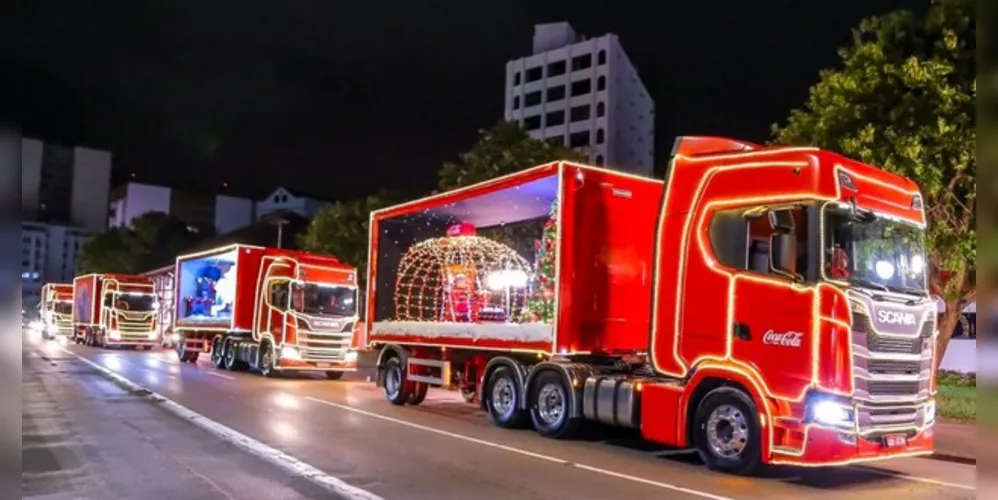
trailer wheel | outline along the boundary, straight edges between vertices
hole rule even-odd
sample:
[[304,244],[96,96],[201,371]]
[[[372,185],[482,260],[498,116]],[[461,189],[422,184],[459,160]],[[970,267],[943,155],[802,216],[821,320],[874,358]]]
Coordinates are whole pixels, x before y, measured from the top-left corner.
[[504,428],[520,428],[526,423],[526,413],[520,406],[521,397],[523,389],[518,382],[511,369],[507,366],[500,366],[493,371],[485,385],[484,397],[486,405],[486,409],[495,425]]
[[152,347],[147,345],[142,347],[144,351],[151,351]]
[[219,369],[224,369],[224,350],[222,340],[221,338],[217,338],[213,341],[211,349],[210,360],[213,366]]
[[325,377],[329,380],[339,380],[343,378],[344,374],[344,372],[338,371],[326,371],[325,373]]
[[193,364],[196,364],[198,360],[199,356],[200,353],[196,351],[188,351],[187,356],[187,361]]
[[180,362],[188,362],[188,354],[186,348],[186,342],[184,338],[181,338],[178,342],[175,347],[175,351],[177,355]]
[[407,404],[417,406],[421,404],[426,398],[428,393],[428,385],[424,383],[415,383],[415,389],[410,395]]
[[758,412],[755,404],[747,394],[740,390],[730,387],[720,387],[708,393],[698,405],[694,417],[694,445],[703,462],[712,470],[737,474],[748,474],[757,468],[761,461],[761,429],[757,418]]
[[238,353],[234,342],[230,339],[225,342],[224,359],[224,365],[227,370],[234,371],[240,371],[244,370],[248,367],[245,362],[238,359]]
[[395,405],[403,405],[410,399],[410,394],[407,390],[405,372],[399,357],[392,357],[385,362],[383,370],[384,372],[384,392],[389,402]]
[[530,416],[535,429],[541,436],[558,439],[566,439],[572,437],[577,431],[581,423],[581,418],[572,418],[570,404],[570,386],[564,376],[556,371],[546,370],[538,375],[530,390]]

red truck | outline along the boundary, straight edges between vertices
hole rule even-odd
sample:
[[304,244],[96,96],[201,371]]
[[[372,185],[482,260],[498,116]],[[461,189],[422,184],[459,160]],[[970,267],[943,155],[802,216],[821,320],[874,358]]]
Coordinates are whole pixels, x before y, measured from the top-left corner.
[[571,163],[554,163],[375,212],[371,215],[366,324],[369,347],[378,350],[378,382],[391,404],[420,404],[429,386],[456,387],[503,428],[529,424],[544,437],[568,438],[584,420],[638,429],[647,440],[675,447],[696,449],[710,469],[746,474],[763,464],[826,466],[932,453],[935,416],[933,363],[936,307],[927,292],[924,232],[926,224],[919,188],[908,179],[821,149],[794,147],[767,147],[721,138],[687,137],[677,140],[665,182]]
[[122,274],[91,274],[74,278],[73,291],[74,340],[78,344],[105,347],[141,347],[148,351],[159,341],[156,326],[159,314],[159,305],[155,295],[152,282],[148,277]]
[[175,274],[175,315],[173,330],[178,336],[176,350],[181,361],[196,362],[200,353],[211,353],[211,363],[217,368],[231,370],[257,369],[265,376],[274,376],[282,372],[321,371],[330,379],[340,379],[345,371],[356,371],[359,342],[356,334],[357,316],[356,269],[334,258],[290,250],[241,245],[232,245],[203,252],[177,257]]
[[73,330],[72,306],[73,302],[73,284],[64,284],[48,283],[41,288],[39,308],[42,338],[47,340],[56,338],[60,336],[71,337]]

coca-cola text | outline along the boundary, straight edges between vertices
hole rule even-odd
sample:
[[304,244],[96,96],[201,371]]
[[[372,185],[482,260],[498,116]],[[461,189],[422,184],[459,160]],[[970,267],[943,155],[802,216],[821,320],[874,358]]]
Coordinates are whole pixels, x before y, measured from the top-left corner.
[[801,332],[794,332],[794,331],[779,333],[769,329],[763,336],[762,341],[764,344],[788,347],[801,348],[803,335]]

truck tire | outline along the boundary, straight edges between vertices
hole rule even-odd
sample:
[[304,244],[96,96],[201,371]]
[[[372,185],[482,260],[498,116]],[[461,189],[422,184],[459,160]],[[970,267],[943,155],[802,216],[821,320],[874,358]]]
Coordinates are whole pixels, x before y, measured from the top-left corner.
[[234,371],[243,371],[249,366],[243,361],[238,359],[238,354],[233,341],[231,339],[225,342],[224,359],[224,365],[227,370]]
[[428,393],[428,385],[424,383],[415,383],[415,389],[410,395],[407,404],[411,405],[416,406],[420,405],[426,398]]
[[224,352],[223,343],[221,338],[216,338],[212,344],[210,358],[212,365],[216,368],[220,369],[224,369]]
[[523,388],[518,381],[513,372],[508,366],[499,366],[490,375],[485,385],[485,396],[486,409],[495,425],[504,428],[522,428],[526,422],[526,412],[522,409],[520,404]]
[[701,459],[710,469],[722,472],[736,474],[749,474],[761,464],[761,430],[757,416],[759,411],[750,396],[741,390],[730,387],[720,387],[708,393],[697,406],[693,420],[694,428],[693,437],[694,445]]
[[188,351],[187,354],[187,361],[191,363],[192,364],[196,364],[198,360],[199,356],[200,353],[196,351]]
[[385,362],[383,370],[384,372],[384,391],[387,400],[394,405],[405,405],[411,396],[407,389],[405,370],[399,357],[392,357]]
[[581,419],[571,417],[570,400],[570,386],[562,374],[552,370],[546,370],[538,375],[530,390],[530,415],[534,428],[541,436],[557,439],[567,439],[573,437],[577,432],[581,423]]
[[326,371],[325,374],[324,372],[325,376],[328,380],[339,380],[343,378],[344,374],[344,372],[340,371]]
[[259,360],[259,368],[262,375],[268,378],[275,378],[280,375],[280,371],[275,369],[274,364],[274,356],[272,347],[267,340],[260,345]]
[[183,363],[188,361],[188,352],[186,348],[186,343],[184,338],[181,338],[178,342],[175,347],[175,351],[178,357],[179,361]]

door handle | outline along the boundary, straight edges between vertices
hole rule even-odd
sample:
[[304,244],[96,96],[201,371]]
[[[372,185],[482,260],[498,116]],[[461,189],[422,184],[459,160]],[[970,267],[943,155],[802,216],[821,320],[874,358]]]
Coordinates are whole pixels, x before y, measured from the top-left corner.
[[749,326],[743,323],[734,323],[732,331],[732,335],[735,339],[748,341],[751,340],[751,335]]

